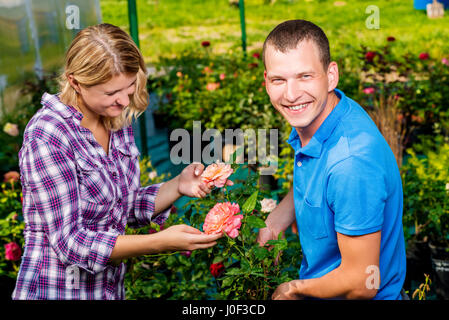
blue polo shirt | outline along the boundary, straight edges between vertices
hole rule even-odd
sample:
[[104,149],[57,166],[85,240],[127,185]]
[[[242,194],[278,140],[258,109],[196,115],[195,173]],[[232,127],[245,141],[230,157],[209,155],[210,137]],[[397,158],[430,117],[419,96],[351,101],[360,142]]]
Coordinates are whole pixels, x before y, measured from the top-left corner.
[[401,299],[400,292],[405,278],[406,268],[405,247],[402,222],[403,199],[401,178],[395,158],[389,146],[370,117],[359,104],[344,95],[342,91],[334,89],[340,101],[318,129],[308,144],[303,149],[296,129],[292,129],[288,142],[295,151],[294,174],[294,201],[300,241],[303,253],[303,257],[299,273],[300,279],[317,278],[323,276],[340,265],[341,257],[337,240],[337,232],[351,236],[356,236],[381,231],[381,241],[379,266],[381,282],[375,299]]

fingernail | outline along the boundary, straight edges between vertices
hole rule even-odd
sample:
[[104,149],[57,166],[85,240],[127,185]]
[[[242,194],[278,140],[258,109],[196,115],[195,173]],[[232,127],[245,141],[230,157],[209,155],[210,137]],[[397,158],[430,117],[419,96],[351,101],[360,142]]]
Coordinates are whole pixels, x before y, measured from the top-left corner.
[[197,168],[195,171],[195,175],[198,175],[199,174],[199,170]]

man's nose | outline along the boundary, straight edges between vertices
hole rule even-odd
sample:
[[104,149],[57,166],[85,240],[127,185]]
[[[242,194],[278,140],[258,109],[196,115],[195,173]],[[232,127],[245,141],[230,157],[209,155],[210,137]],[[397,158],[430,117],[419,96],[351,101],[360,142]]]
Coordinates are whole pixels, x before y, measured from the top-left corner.
[[301,93],[301,89],[299,81],[295,80],[297,79],[287,80],[285,91],[284,94],[285,99],[289,102],[296,102]]

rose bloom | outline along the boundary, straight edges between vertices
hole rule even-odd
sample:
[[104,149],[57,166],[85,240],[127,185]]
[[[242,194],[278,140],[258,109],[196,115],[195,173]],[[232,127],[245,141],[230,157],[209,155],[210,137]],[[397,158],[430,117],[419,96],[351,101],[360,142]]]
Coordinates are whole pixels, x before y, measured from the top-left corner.
[[363,92],[366,94],[372,94],[376,91],[375,90],[373,87],[370,87],[363,89]]
[[148,175],[151,180],[155,179],[157,176],[157,171],[151,171]]
[[221,163],[217,161],[217,162],[210,165],[205,169],[201,176],[203,182],[207,184],[213,182],[215,186],[220,188],[224,186],[229,176],[233,173],[233,169],[232,169],[230,164]]
[[266,198],[261,201],[261,211],[265,213],[267,213],[272,212],[276,207],[277,203],[274,199],[270,199]]
[[223,73],[222,72],[219,76],[220,81],[221,80],[224,80],[226,77],[227,76]]
[[387,41],[390,42],[394,42],[396,40],[395,37],[391,36],[389,36],[388,38],[387,36]]
[[10,171],[4,174],[4,182],[17,182],[19,180],[20,176],[20,174],[16,171]]
[[202,41],[201,44],[203,47],[209,47],[210,46],[210,42],[208,41]]
[[206,86],[206,90],[210,91],[214,91],[220,87],[220,83],[208,83]]
[[190,257],[192,252],[190,251],[184,251],[180,253],[182,255],[188,258]]
[[212,275],[212,276],[216,278],[220,276],[224,270],[224,264],[222,262],[218,262],[220,263],[211,264],[209,269]]
[[243,219],[243,215],[238,215],[240,209],[238,204],[234,203],[224,202],[226,203],[217,203],[209,212],[206,216],[203,226],[203,229],[206,234],[217,234],[223,232],[225,232],[229,237],[234,238],[238,236],[238,231],[241,225],[241,220]]
[[370,62],[372,62],[376,54],[375,52],[369,51],[365,54],[365,56],[366,60]]
[[18,136],[19,134],[19,132],[17,124],[13,124],[8,122],[9,123],[6,123],[3,129],[4,132],[11,136]]
[[260,57],[260,54],[257,52],[252,55],[252,56],[257,59],[261,58]]
[[11,242],[5,245],[4,244],[5,250],[5,256],[6,260],[16,261],[20,259],[22,253],[21,250],[20,246],[16,243],[15,242]]
[[209,66],[205,66],[207,67],[204,67],[203,72],[204,73],[212,73],[213,71]]
[[441,62],[444,64],[449,66],[449,60],[446,58],[442,58]]
[[422,52],[424,53],[420,53],[419,58],[421,60],[425,60],[429,59],[430,56],[429,55],[427,52]]

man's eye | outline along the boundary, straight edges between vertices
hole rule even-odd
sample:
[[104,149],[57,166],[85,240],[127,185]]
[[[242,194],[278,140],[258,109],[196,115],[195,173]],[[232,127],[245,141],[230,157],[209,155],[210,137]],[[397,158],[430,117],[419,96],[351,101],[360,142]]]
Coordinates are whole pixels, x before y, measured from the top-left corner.
[[104,93],[108,96],[112,96],[116,93]]
[[308,75],[303,75],[302,78],[305,79],[310,79],[311,77],[311,75],[310,75],[306,74]]

